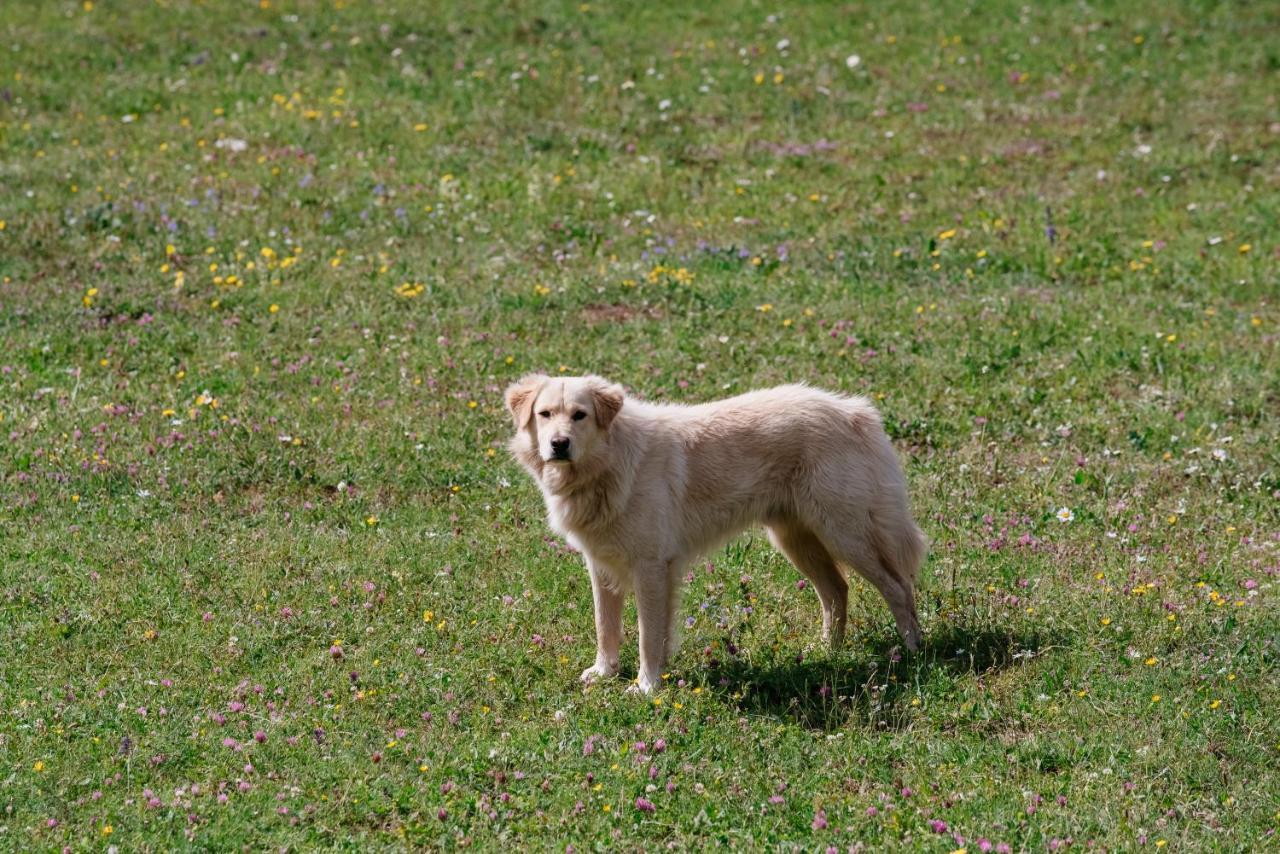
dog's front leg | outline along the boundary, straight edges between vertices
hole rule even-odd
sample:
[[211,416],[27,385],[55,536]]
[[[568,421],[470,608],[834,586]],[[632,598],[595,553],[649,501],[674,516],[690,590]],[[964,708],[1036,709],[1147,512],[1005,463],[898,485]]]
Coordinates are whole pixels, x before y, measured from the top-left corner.
[[588,556],[587,561],[593,593],[597,648],[595,663],[580,675],[583,682],[590,683],[599,678],[608,678],[617,674],[619,667],[619,651],[622,634],[623,593],[612,579],[605,576]]
[[640,663],[636,689],[647,694],[660,687],[662,672],[666,666],[672,643],[671,630],[671,617],[673,606],[670,586],[669,567],[665,565],[639,566],[634,573],[639,629],[639,651]]

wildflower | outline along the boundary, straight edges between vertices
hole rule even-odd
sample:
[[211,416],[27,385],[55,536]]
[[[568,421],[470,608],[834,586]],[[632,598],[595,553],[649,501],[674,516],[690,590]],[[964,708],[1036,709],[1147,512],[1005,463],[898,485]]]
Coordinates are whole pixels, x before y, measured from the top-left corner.
[[635,803],[635,808],[642,812],[652,813],[656,811],[656,806],[650,801],[642,797],[637,797]]
[[1062,507],[1055,514],[1059,521],[1066,523],[1072,522],[1075,518],[1072,510],[1066,507]]
[[862,61],[860,56],[857,54],[850,54],[845,61],[846,67],[850,70],[854,70],[860,66]]
[[394,288],[395,293],[400,297],[408,299],[414,298],[422,294],[426,287],[420,283],[414,283],[404,282]]

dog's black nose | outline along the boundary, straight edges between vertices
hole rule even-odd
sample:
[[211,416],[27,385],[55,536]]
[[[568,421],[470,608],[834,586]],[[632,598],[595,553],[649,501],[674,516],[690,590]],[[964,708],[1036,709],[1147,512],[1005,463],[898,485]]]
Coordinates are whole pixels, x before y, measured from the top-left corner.
[[568,438],[556,438],[551,440],[550,444],[553,452],[556,456],[566,456],[571,442]]

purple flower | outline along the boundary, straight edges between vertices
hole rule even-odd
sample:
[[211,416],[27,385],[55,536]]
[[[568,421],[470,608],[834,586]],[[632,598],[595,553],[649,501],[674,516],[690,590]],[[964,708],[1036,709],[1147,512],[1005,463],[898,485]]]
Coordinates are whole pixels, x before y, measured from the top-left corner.
[[643,812],[652,813],[656,811],[656,806],[648,800],[642,797],[637,797],[635,804],[636,809]]
[[949,826],[943,821],[938,819],[934,819],[929,822],[930,827],[934,832],[939,834],[947,832]]
[[828,824],[824,810],[819,809],[815,815],[811,825],[813,830],[822,830],[827,828]]

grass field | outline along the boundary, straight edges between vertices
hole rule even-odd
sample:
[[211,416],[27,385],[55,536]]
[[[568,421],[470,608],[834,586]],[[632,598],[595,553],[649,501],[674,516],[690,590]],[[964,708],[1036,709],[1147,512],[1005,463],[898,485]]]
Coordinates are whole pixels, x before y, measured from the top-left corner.
[[[0,14],[0,850],[480,847],[627,849],[697,846],[1040,851],[1066,848],[1258,850],[1280,846],[1280,168],[1280,8],[1272,3],[748,3],[597,3],[237,2],[9,0]],[[684,646],[657,696],[626,696],[622,680],[583,691],[576,677],[594,656],[589,583],[579,557],[548,534],[539,493],[507,455],[502,388],[527,371],[604,374],[650,400],[699,401],[789,380],[873,396],[902,455],[917,516],[932,542],[921,588],[926,650],[904,658],[881,599],[859,586],[845,650],[821,649],[817,598],[756,531],[699,565],[686,587]],[[623,672],[635,675],[634,611],[628,607]]]

